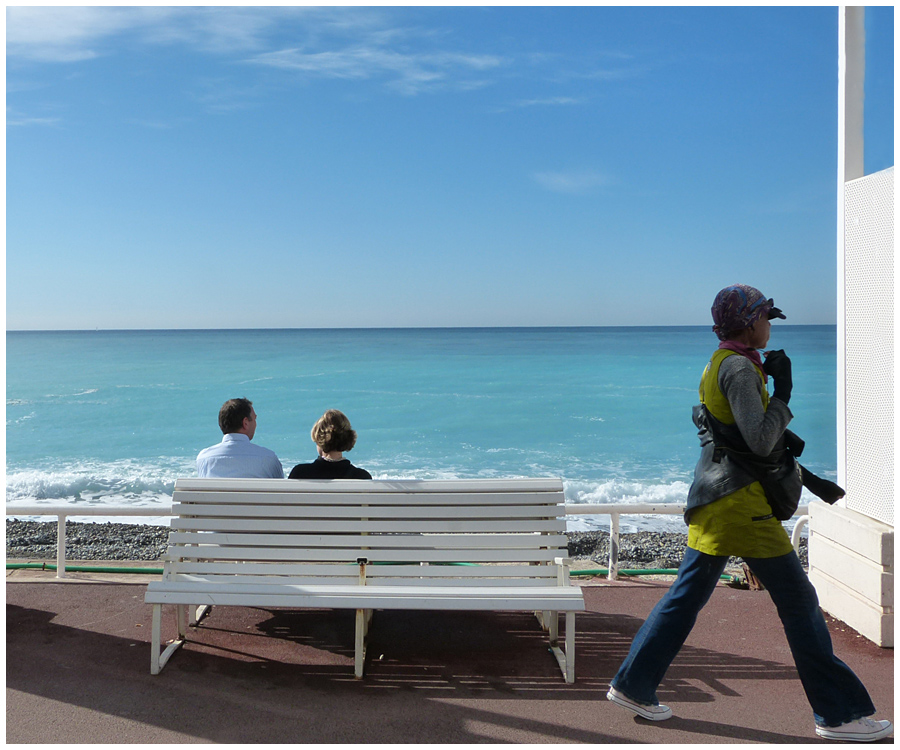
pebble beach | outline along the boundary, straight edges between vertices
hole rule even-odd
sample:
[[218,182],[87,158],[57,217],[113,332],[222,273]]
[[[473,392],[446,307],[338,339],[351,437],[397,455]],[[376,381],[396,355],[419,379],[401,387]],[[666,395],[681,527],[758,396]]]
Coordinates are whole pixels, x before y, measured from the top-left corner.
[[[100,561],[157,561],[164,555],[169,531],[167,527],[119,523],[90,523],[66,522],[67,553],[67,560]],[[686,545],[687,534],[641,531],[620,535],[619,564],[622,569],[673,569],[679,566]],[[6,559],[51,561],[56,559],[57,523],[7,519]],[[574,569],[607,568],[609,556],[609,533],[604,531],[568,532],[568,554],[574,561]],[[740,571],[740,561],[732,557],[727,567],[728,572]],[[802,564],[806,567],[806,539],[801,539],[800,556]]]

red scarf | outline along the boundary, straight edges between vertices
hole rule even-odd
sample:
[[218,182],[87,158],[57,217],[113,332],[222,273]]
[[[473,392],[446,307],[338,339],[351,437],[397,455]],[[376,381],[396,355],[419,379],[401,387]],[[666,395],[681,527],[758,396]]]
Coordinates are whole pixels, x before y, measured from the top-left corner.
[[745,345],[733,340],[721,341],[718,348],[730,350],[746,357],[758,367],[762,372],[765,384],[768,382],[768,377],[763,367],[763,362],[758,350]]

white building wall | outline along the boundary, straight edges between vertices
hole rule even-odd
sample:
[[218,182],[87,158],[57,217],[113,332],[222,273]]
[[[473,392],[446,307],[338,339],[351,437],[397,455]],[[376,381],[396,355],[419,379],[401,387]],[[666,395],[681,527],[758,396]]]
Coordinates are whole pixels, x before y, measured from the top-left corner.
[[894,287],[893,168],[847,182],[844,187],[844,342],[843,383],[845,414],[844,456],[838,456],[844,470],[843,487],[847,492],[846,507],[894,526],[894,311],[896,291]]
[[809,577],[817,591],[821,607],[882,647],[893,647],[893,534],[894,478],[898,464],[895,436],[894,332],[897,328],[898,295],[894,285],[895,250],[893,232],[893,168],[864,177],[865,8],[844,6],[839,9],[837,270],[838,274],[837,405],[838,482],[848,493],[835,507],[817,501],[809,505]]

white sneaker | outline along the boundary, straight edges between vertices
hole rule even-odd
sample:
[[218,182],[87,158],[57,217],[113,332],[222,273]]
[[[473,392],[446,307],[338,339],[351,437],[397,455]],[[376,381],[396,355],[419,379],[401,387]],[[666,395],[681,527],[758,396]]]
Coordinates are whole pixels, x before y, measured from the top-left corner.
[[873,720],[866,718],[863,718],[848,722],[835,727],[816,726],[816,735],[831,740],[866,742],[879,740],[893,734],[893,728],[891,722],[886,720]]
[[673,714],[672,710],[667,706],[659,704],[647,704],[635,702],[624,695],[611,686],[606,696],[608,700],[632,712],[645,719],[652,721],[662,721],[671,718]]

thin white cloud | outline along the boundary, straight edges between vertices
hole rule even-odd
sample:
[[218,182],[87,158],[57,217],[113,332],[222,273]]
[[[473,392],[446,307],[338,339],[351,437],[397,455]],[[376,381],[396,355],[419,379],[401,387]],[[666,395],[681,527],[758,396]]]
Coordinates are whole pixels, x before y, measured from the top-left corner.
[[522,100],[515,102],[513,106],[525,108],[525,107],[542,106],[560,106],[580,104],[585,100],[580,98],[561,96],[555,97],[532,99]]
[[108,47],[112,41],[126,34],[134,36],[136,41],[151,44],[187,44],[209,52],[250,51],[263,48],[266,36],[277,28],[283,17],[303,14],[304,8],[170,7],[114,7],[96,6],[74,7],[46,7],[14,6],[7,9],[7,54],[9,58],[44,62],[67,63],[91,59],[109,53]]
[[[89,60],[141,45],[177,45],[210,54],[229,56],[257,66],[291,71],[299,77],[380,82],[387,89],[410,95],[438,89],[468,91],[494,84],[500,75],[516,75],[518,65],[557,68],[543,74],[570,79],[611,79],[634,74],[627,70],[597,70],[595,65],[575,62],[557,54],[524,51],[519,59],[493,54],[488,50],[462,51],[453,48],[453,34],[446,29],[396,24],[397,12],[389,8],[282,6],[265,7],[161,6],[140,7],[90,6],[14,6],[7,9],[7,58],[9,62],[24,61],[62,64]],[[580,103],[570,96],[524,99],[507,107],[564,106]],[[611,53],[596,53],[606,58],[627,59]],[[245,106],[232,100],[225,107]]]
[[591,80],[597,80],[610,81],[621,80],[638,77],[644,75],[649,69],[645,66],[636,66],[628,68],[604,69],[599,69],[587,72],[580,77]]
[[7,54],[9,58],[22,58],[36,61],[65,63],[90,59],[98,56],[97,46],[106,38],[116,35],[138,24],[145,9],[98,7],[47,7],[15,6],[7,8]]
[[[503,59],[492,55],[478,55],[447,52],[427,53],[404,52],[373,45],[362,45],[343,49],[319,52],[308,52],[299,48],[286,49],[255,56],[246,62],[320,77],[363,80],[379,77],[387,77],[390,85],[405,93],[416,93],[433,86],[446,83],[458,72],[482,72],[502,65]],[[462,85],[470,87],[474,84],[471,80]]]
[[568,194],[584,194],[595,188],[609,184],[609,179],[601,173],[594,170],[586,169],[560,172],[538,172],[533,175],[534,180],[540,185],[550,191]]
[[[292,71],[306,75],[349,80],[382,79],[387,87],[410,95],[436,87],[469,90],[487,85],[483,75],[505,63],[499,56],[442,49],[436,39],[443,36],[433,30],[391,26],[389,12],[371,8],[253,7],[10,7],[7,26],[7,58],[49,63],[67,63],[83,61],[120,51],[123,36],[131,44],[181,45],[209,53],[256,53],[245,62]],[[299,44],[273,51],[277,38],[289,33]]]
[[6,119],[7,126],[51,126],[59,123],[61,119],[54,117],[36,117],[8,111]]

